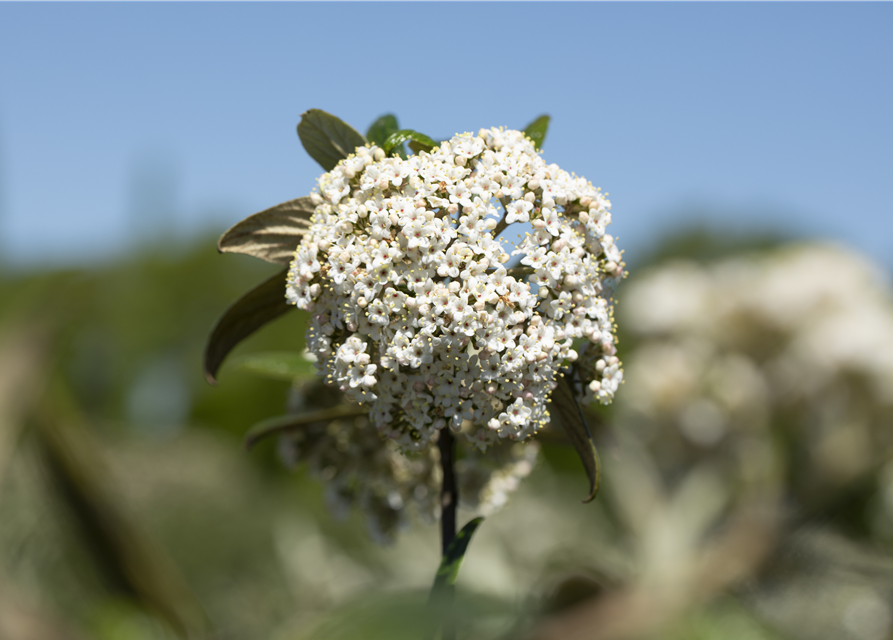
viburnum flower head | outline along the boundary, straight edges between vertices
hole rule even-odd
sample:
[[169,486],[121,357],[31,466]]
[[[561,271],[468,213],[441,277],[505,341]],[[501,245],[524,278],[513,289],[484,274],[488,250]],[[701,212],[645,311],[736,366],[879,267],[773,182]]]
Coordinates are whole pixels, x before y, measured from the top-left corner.
[[[546,406],[559,374],[576,360],[584,399],[609,404],[622,378],[615,347],[611,293],[624,272],[621,254],[606,229],[611,220],[610,203],[600,189],[542,159],[531,140],[519,131],[492,128],[474,135],[462,134],[409,158],[389,157],[374,144],[361,147],[319,178],[312,223],[297,249],[288,274],[287,300],[312,314],[306,344],[327,382],[340,388],[353,401],[370,404],[370,418],[379,432],[407,450],[423,450],[442,427],[460,432],[482,450],[502,437],[523,441],[549,422]],[[506,224],[529,223],[533,228],[514,248],[497,238]]]

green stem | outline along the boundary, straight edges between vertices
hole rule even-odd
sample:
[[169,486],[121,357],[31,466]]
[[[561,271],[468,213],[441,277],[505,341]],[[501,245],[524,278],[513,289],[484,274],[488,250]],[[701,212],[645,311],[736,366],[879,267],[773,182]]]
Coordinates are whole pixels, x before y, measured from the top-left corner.
[[441,521],[442,554],[446,554],[448,548],[456,534],[456,510],[458,495],[455,479],[454,467],[455,449],[454,439],[449,427],[445,426],[440,433],[438,443],[443,480],[442,479],[441,506],[442,510]]
[[[458,500],[458,491],[455,480],[454,466],[455,460],[455,445],[453,436],[449,426],[444,426],[440,431],[438,443],[442,473],[441,508],[441,529],[442,555],[445,556],[449,547],[456,535],[456,511]],[[446,611],[443,621],[441,640],[455,640],[456,636],[455,620],[453,614],[453,606],[455,591],[454,585],[449,585],[444,595]]]

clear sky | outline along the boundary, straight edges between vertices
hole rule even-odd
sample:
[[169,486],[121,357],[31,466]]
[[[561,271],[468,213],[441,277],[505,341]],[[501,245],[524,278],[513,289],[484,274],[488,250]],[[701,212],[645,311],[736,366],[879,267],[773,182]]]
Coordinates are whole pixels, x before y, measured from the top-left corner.
[[682,4],[496,3],[176,4],[0,4],[0,247],[5,261],[25,265],[79,262],[120,254],[165,226],[177,235],[223,229],[248,214],[310,191],[320,170],[301,148],[294,129],[302,111],[315,107],[332,112],[362,131],[381,113],[396,112],[402,125],[441,138],[462,131],[502,125],[520,129],[542,112],[554,118],[544,146],[545,158],[609,191],[615,216],[612,228],[631,259],[662,233],[697,218],[733,230],[771,227],[802,236],[836,238],[866,252],[889,268],[893,261],[893,3]]

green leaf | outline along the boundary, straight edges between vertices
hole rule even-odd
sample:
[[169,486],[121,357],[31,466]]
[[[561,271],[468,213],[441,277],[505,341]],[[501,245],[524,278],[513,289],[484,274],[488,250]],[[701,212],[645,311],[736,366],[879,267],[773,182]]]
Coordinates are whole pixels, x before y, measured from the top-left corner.
[[291,430],[322,422],[330,422],[336,419],[359,416],[368,414],[369,408],[361,405],[343,405],[302,414],[287,415],[270,418],[257,423],[250,428],[243,441],[245,448],[250,449],[261,440],[271,435],[287,432]]
[[263,377],[290,381],[296,378],[312,376],[315,372],[315,367],[303,357],[302,353],[292,352],[263,352],[243,356],[234,361],[232,365],[240,370]]
[[583,464],[590,483],[590,494],[583,502],[590,502],[596,497],[600,482],[600,467],[596,448],[592,439],[590,432],[569,382],[567,375],[558,378],[558,384],[553,392],[551,401],[552,407],[556,409],[561,417],[561,422],[570,440],[577,452]]
[[542,115],[529,124],[523,131],[534,143],[537,150],[542,148],[550,120],[550,116],[546,115]]
[[390,153],[392,149],[401,146],[404,142],[411,141],[416,142],[416,148],[423,150],[429,150],[438,145],[435,141],[429,137],[413,130],[405,129],[392,133],[387,139],[382,147],[385,153]]
[[357,148],[366,144],[366,139],[350,126],[338,118],[328,113],[318,109],[311,109],[302,114],[301,120],[297,126],[297,132],[302,144],[309,155],[315,160],[327,171],[331,171],[339,161],[345,158]]
[[218,242],[218,251],[223,252],[247,254],[274,263],[289,264],[297,247],[310,225],[310,218],[316,209],[311,197],[307,196],[285,202],[245,218],[225,232]]
[[216,384],[216,375],[223,361],[231,350],[241,341],[253,333],[262,326],[295,307],[287,302],[285,297],[287,268],[273,276],[245,294],[226,309],[214,325],[205,348],[203,361],[205,376],[210,383]]
[[367,130],[366,137],[369,141],[380,147],[384,148],[384,144],[388,137],[399,129],[397,118],[392,114],[386,114],[377,119]]
[[411,139],[408,143],[409,148],[414,154],[418,155],[422,151],[430,152],[434,148],[440,145],[436,140],[433,146],[421,143]]
[[455,584],[460,566],[470,542],[472,536],[483,520],[481,516],[467,523],[450,543],[439,567],[432,587],[430,599],[434,601],[442,597],[449,588]]

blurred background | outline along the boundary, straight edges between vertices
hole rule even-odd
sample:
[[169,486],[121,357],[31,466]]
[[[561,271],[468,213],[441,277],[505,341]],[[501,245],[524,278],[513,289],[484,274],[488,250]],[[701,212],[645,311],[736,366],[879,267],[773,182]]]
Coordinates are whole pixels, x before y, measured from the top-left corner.
[[246,356],[272,350],[302,351],[304,318],[297,312],[277,320],[236,348],[213,388],[201,376],[201,350],[213,321],[232,300],[277,269],[244,256],[216,254],[216,237],[246,215],[309,192],[320,170],[301,148],[293,128],[306,108],[325,108],[362,131],[384,112],[435,138],[489,126],[523,127],[542,112],[552,116],[543,156],[610,192],[614,223],[631,274],[617,294],[617,315],[626,380],[614,405],[587,413],[604,465],[602,494],[586,506],[583,468],[558,431],[545,434],[533,471],[519,483],[506,479],[507,506],[489,516],[473,541],[458,581],[466,638],[893,639],[893,206],[891,199],[893,4],[265,4],[0,4],[0,8],[0,639],[321,638],[422,637],[424,602],[439,557],[437,527],[416,516],[383,547],[370,536],[368,514],[355,507],[335,518],[315,470],[286,464],[272,439],[246,453],[241,438],[253,423],[295,407],[315,392],[308,371],[259,377]]

